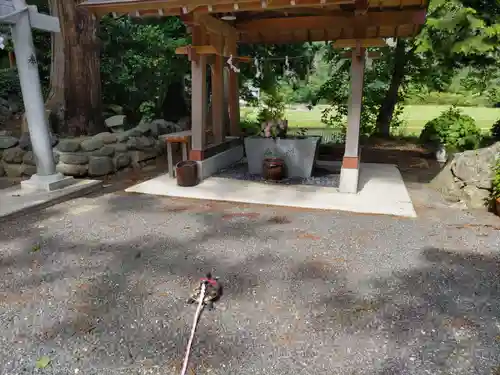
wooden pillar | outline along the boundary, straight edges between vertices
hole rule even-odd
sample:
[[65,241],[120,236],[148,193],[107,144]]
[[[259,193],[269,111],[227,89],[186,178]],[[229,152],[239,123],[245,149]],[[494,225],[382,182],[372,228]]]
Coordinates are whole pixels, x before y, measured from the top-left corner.
[[[212,126],[215,144],[219,144],[223,142],[225,137],[224,130],[224,56],[220,55],[215,55],[214,62],[211,69],[212,107]],[[211,44],[216,47],[216,50],[223,51],[224,47],[224,38],[220,35],[211,35]]]
[[359,161],[359,144],[360,126],[362,103],[365,60],[365,48],[358,47],[353,49],[351,67],[351,90],[348,111],[347,127],[345,145],[345,151],[341,171],[339,191],[347,193],[357,193],[358,189],[359,173],[360,162]]
[[[239,88],[238,73],[230,69],[229,74],[228,81],[228,105],[230,126],[230,130],[229,132],[231,136],[238,136],[241,134],[240,127],[240,117],[239,94]],[[234,56],[237,56],[237,45],[235,39],[227,39],[228,47],[228,52]],[[237,66],[237,62],[233,60],[233,65]]]
[[[192,84],[191,104],[192,118],[191,124],[192,136],[192,144],[190,154],[190,159],[198,161],[203,160],[203,153],[205,146],[206,130],[205,130],[207,115],[207,87],[206,83],[207,67],[207,59],[205,55],[199,55],[196,59],[192,60],[191,64]],[[204,45],[206,39],[204,30],[199,26],[192,26],[192,45]]]
[[224,133],[227,137],[227,135],[231,135],[230,130],[229,104],[229,80],[230,70],[231,69],[226,66],[225,65],[224,72]]

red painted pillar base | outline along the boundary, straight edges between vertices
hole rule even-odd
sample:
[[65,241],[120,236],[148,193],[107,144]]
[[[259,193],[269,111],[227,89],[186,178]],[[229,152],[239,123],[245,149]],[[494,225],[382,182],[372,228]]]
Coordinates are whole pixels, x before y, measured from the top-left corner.
[[190,160],[196,161],[200,161],[204,160],[204,151],[202,150],[190,150],[189,157]]

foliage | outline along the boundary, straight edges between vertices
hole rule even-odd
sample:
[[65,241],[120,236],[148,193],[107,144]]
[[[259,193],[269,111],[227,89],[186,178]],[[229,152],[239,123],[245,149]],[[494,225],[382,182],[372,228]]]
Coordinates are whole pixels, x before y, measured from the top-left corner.
[[7,68],[5,69],[0,69],[0,98],[7,98],[12,95],[14,95],[20,98],[21,96],[21,90],[19,78],[16,69]]
[[268,121],[275,120],[279,120],[284,119],[285,113],[285,107],[284,98],[280,91],[276,89],[271,89],[267,92],[263,92],[261,95],[261,99],[258,111],[257,119],[257,123],[261,124]]
[[154,120],[156,112],[156,104],[154,101],[148,100],[143,102],[142,102],[139,107],[139,112],[141,115],[141,119],[145,121],[150,121]]
[[183,80],[184,76],[188,71],[189,65],[186,59],[175,54],[176,48],[187,43],[188,39],[184,24],[177,18],[171,17],[155,21],[136,20],[125,17],[115,19],[111,17],[104,17],[101,23],[101,39],[103,43],[103,51],[101,67],[102,74],[104,102],[108,104],[118,104],[123,105],[125,114],[132,115],[139,113],[148,117],[153,117],[160,114],[168,87],[171,82]]
[[[241,73],[239,74],[240,80],[248,83],[252,86],[267,92],[275,90],[286,81],[293,87],[297,88],[301,86],[300,81],[304,79],[308,74],[313,63],[315,55],[319,48],[318,43],[307,44],[274,45],[254,44],[256,45],[241,45],[238,52],[243,56],[250,56],[254,58],[254,64],[240,64]],[[253,98],[246,91],[242,91],[241,94],[245,100],[252,102]],[[240,85],[243,89],[246,85]],[[256,74],[259,70],[260,74]]]
[[495,199],[499,199],[500,197],[500,158],[498,158],[493,172],[494,174],[492,184],[492,198]]
[[500,141],[500,119],[498,120],[497,120],[495,124],[492,126],[491,131],[491,135],[496,141]]
[[261,125],[249,116],[245,116],[247,117],[243,117],[240,121],[240,127],[243,132],[244,135],[249,136],[253,136],[258,135],[262,132]]
[[312,62],[309,72],[301,80],[282,80],[279,82],[279,86],[285,97],[286,103],[295,103],[306,104],[311,107],[317,104],[321,99],[318,94],[322,86],[330,77],[332,70],[331,64],[325,59],[326,51],[324,47],[322,47],[317,50]]
[[[350,89],[350,61],[342,58],[338,51],[329,51],[328,58],[334,67],[330,77],[322,86],[318,93],[318,97],[328,102],[331,106],[324,110],[322,120],[327,126],[340,129],[345,131],[348,112],[348,104]],[[361,134],[367,136],[371,135],[375,132],[378,113],[381,105],[385,98],[390,83],[391,77],[390,68],[392,56],[390,47],[382,51],[383,54],[381,59],[374,60],[366,66],[365,71],[363,93],[363,106],[361,114],[361,119],[360,130]],[[400,102],[393,116],[392,127],[397,127],[403,124],[402,113],[402,102],[403,96],[401,95]]]
[[431,52],[435,59],[440,60],[450,66],[469,65],[475,64],[485,66],[494,64],[499,50],[499,43],[500,29],[498,21],[498,11],[500,4],[490,0],[489,9],[485,11],[486,7],[481,0],[433,0],[431,4],[426,26],[418,39],[418,52]]
[[464,114],[458,109],[454,107],[450,107],[450,109],[441,113],[441,115],[427,123],[422,131],[420,135],[420,142],[426,144],[441,144],[445,145],[449,148],[460,151],[478,148],[481,141],[481,130],[476,124],[473,118]]

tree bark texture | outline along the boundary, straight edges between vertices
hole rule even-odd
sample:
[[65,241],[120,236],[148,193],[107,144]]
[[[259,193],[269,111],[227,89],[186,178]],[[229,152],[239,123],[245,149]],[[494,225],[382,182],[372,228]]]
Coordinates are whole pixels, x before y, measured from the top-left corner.
[[394,110],[398,101],[399,90],[403,82],[406,72],[406,65],[409,58],[408,55],[413,52],[406,53],[406,43],[404,39],[398,38],[394,56],[394,66],[390,85],[383,102],[380,108],[376,123],[377,131],[378,135],[385,137],[390,137],[390,125],[392,121]]
[[[89,135],[95,134],[106,130],[102,116],[101,82],[100,73],[100,43],[97,35],[99,24],[98,19],[93,19],[85,9],[77,8],[76,0],[52,0],[60,20],[61,26],[60,36],[63,42],[64,50],[64,70],[62,74],[64,78],[65,118],[64,124],[58,131],[64,135],[72,136]],[[58,76],[61,71],[57,71]]]
[[[53,132],[60,133],[60,127],[65,123],[65,85],[64,78],[65,66],[64,41],[61,33],[51,33],[51,59],[50,82],[50,89],[46,99],[45,105],[46,109],[50,111],[50,124]],[[49,0],[49,8],[51,16],[59,17],[57,2],[57,0]]]

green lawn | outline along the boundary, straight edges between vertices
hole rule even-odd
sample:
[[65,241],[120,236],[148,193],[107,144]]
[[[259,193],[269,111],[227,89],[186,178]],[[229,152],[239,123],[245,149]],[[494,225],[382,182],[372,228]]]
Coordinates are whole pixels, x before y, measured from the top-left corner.
[[[409,134],[419,134],[425,123],[431,120],[450,107],[445,105],[441,106],[435,105],[410,105],[405,107],[404,116],[407,122],[406,132]],[[304,110],[287,110],[287,116],[290,126],[297,127],[322,127],[326,126],[321,121],[321,114],[325,106],[317,106],[310,111],[306,109]],[[469,115],[475,119],[478,125],[484,131],[488,131],[495,122],[500,119],[500,108],[472,107],[459,107],[464,113]],[[247,114],[253,110],[246,108],[242,110],[242,114]]]

